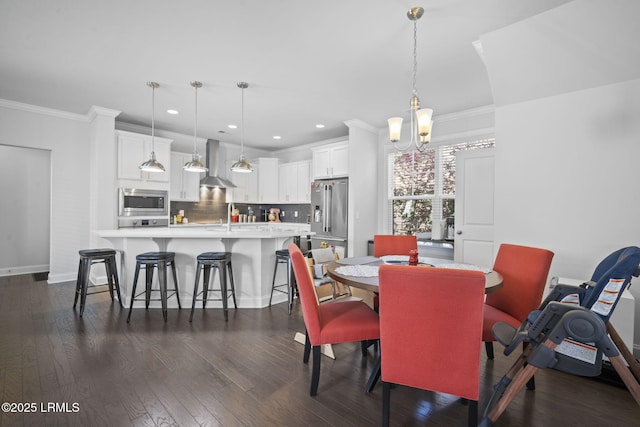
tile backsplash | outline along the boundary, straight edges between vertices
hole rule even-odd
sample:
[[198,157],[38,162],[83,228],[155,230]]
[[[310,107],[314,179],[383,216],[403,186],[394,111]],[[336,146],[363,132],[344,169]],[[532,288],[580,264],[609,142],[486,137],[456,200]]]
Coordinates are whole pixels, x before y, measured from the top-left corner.
[[[226,190],[215,188],[201,188],[200,197],[200,202],[192,202],[172,201],[170,205],[170,215],[172,216],[177,214],[179,210],[183,210],[190,223],[227,223],[227,215]],[[310,218],[310,204],[272,204],[268,205],[235,203],[235,207],[239,210],[241,214],[248,214],[250,209],[252,210],[257,222],[263,222],[266,220],[262,213],[272,208],[280,208],[281,211],[280,218],[282,222],[308,223]]]

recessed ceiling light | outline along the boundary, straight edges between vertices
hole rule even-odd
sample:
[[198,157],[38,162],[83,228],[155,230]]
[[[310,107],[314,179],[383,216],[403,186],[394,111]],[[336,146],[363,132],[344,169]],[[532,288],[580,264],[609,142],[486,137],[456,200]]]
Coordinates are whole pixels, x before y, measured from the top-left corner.
[[167,113],[173,115],[178,115],[179,113],[179,111],[174,109],[169,109],[168,108]]
[[321,124],[316,124],[315,127],[320,129],[325,127],[325,125]]
[[230,124],[229,123],[228,128],[233,129],[237,129],[238,126],[233,124]]
[[274,135],[273,138],[275,140],[280,140],[281,138],[282,137],[278,135]]

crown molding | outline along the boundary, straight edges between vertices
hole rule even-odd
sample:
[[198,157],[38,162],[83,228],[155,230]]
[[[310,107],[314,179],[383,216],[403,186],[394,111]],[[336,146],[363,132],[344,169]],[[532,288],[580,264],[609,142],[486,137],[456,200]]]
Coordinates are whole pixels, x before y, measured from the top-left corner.
[[92,106],[86,114],[79,114],[30,104],[4,99],[0,99],[0,107],[37,114],[45,115],[63,119],[88,123],[94,120],[96,116],[117,117],[121,112],[119,111],[97,106]]
[[457,112],[440,115],[435,115],[433,118],[434,123],[440,123],[444,122],[457,120],[470,117],[488,114],[495,114],[495,105],[488,105]]

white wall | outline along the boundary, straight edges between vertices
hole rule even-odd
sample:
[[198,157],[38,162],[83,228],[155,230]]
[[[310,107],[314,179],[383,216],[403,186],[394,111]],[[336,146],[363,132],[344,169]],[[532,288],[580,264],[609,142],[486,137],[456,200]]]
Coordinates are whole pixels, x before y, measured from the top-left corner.
[[[507,242],[548,248],[556,253],[549,275],[588,279],[599,261],[614,250],[631,245],[640,246],[640,193],[637,188],[640,177],[640,74],[636,43],[640,34],[635,21],[640,14],[640,3],[626,1],[612,2],[573,1],[529,19],[481,37],[496,104],[495,244]],[[631,290],[636,299],[635,336],[636,349],[640,339],[640,282],[637,278]]]
[[377,129],[359,120],[349,120],[345,122],[349,128],[349,161],[348,165],[349,175],[348,216],[348,256],[367,256],[367,244],[373,237],[376,232],[377,220],[376,208],[380,190],[377,186],[377,181],[379,166],[377,144]]
[[47,150],[51,150],[51,235],[50,270],[49,279],[54,282],[77,270],[78,257],[77,250],[87,246],[89,242],[89,181],[85,178],[89,176],[89,152],[89,126],[83,116],[73,115],[58,115],[50,110],[40,109],[31,110],[27,107],[20,109],[20,104],[4,103],[0,105],[0,143]]
[[[90,224],[101,225],[104,218],[100,212],[104,206],[109,206],[110,194],[103,194],[104,181],[114,174],[106,173],[106,178],[95,178],[101,168],[112,169],[115,165],[100,166],[95,162],[106,161],[100,157],[100,146],[113,147],[113,118],[118,113],[111,110],[93,109],[86,115],[73,114],[4,100],[0,100],[0,144],[10,145],[47,150],[51,151],[51,181],[49,283],[74,280],[77,274],[78,250],[90,247],[91,239]],[[111,126],[103,124],[111,121]]]
[[50,151],[44,150],[0,145],[0,276],[49,271],[49,255],[50,217],[49,213],[50,201]]

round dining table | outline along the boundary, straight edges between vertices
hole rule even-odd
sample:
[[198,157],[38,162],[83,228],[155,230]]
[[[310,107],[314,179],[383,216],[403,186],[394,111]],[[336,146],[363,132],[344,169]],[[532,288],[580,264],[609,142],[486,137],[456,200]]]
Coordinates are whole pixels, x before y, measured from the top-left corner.
[[[366,257],[347,258],[326,264],[327,273],[332,279],[345,285],[377,293],[379,289],[379,282],[376,270],[369,267],[376,267],[386,262],[382,259],[369,256]],[[502,287],[503,279],[498,272],[474,265],[466,264],[456,264],[449,260],[433,258],[419,257],[419,265],[411,268],[428,268],[432,267],[483,270],[485,274],[485,294],[496,291]],[[367,393],[372,391],[380,377],[381,369],[380,357],[379,356],[365,387]],[[344,266],[366,266],[368,275],[349,275],[335,271]]]
[[[342,260],[331,262],[326,265],[328,275],[334,280],[349,286],[377,293],[379,289],[378,276],[355,276],[338,273],[336,270],[341,267],[350,265],[378,266],[384,263],[383,259],[371,257],[359,257],[355,258],[346,258]],[[453,267],[463,269],[467,266],[471,269],[478,269],[478,266],[463,264],[454,264],[451,260],[447,260],[435,258],[420,257],[420,264],[415,268],[441,267],[445,265],[449,268]],[[485,294],[496,291],[502,287],[503,277],[497,272],[492,270],[485,273]]]

